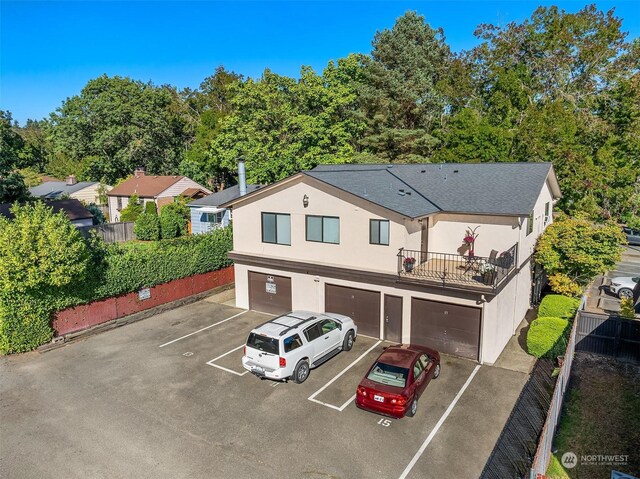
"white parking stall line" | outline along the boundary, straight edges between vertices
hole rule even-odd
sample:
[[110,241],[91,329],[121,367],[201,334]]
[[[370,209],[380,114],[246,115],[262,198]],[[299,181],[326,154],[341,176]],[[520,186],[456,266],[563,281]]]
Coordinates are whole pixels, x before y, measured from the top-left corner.
[[248,312],[247,310],[242,312],[225,319],[218,322],[210,325],[188,334],[168,342],[163,344],[159,346],[161,348],[193,335],[218,325],[235,318],[239,316]]
[[355,395],[351,398],[341,406],[337,406],[320,401],[314,398],[322,392],[334,382],[338,379],[361,360],[382,342],[379,340],[372,346],[360,356],[339,373],[321,388],[312,394],[308,399],[308,400],[342,412],[350,403],[355,397]]
[[243,376],[250,371],[245,370],[244,372],[240,373],[221,366],[214,363],[218,360],[246,346],[243,344],[207,362],[206,364],[217,368],[233,374],[239,376]]
[[467,388],[482,365],[477,365],[472,372],[451,403],[441,417],[429,435],[404,470],[398,479],[405,479],[436,434],[455,406],[460,398]]

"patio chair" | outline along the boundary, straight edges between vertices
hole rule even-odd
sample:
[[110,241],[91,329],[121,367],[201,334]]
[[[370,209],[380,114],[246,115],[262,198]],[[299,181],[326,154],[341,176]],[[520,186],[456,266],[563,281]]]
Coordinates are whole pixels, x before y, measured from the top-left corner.
[[498,252],[497,250],[491,250],[487,263],[490,265],[497,266],[495,267],[499,266],[497,262],[497,258]]

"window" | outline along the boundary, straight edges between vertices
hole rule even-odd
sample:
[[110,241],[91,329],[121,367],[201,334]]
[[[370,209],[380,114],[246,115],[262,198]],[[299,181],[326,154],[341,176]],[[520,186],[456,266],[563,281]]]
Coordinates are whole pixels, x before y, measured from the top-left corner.
[[291,245],[291,232],[290,215],[288,214],[270,213],[262,213],[262,241],[266,243],[272,243],[286,245]]
[[302,341],[299,335],[298,334],[294,334],[294,335],[284,339],[283,341],[285,354],[286,353],[287,353],[301,346],[302,346]]
[[308,241],[339,244],[340,236],[340,225],[338,217],[318,216],[314,216],[306,215],[306,240]]
[[117,209],[118,211],[122,210],[122,197],[118,196],[117,199]]
[[279,348],[278,339],[269,337],[261,334],[251,332],[249,336],[246,344],[250,347],[261,351],[266,353],[275,354],[279,354]]
[[389,220],[380,220],[370,219],[370,244],[385,245],[389,245]]
[[414,366],[413,371],[414,375],[414,379],[418,379],[419,377],[422,373],[424,369],[424,367],[420,360],[417,360]]
[[221,223],[223,218],[224,212],[217,212],[215,213],[203,213],[202,218],[201,216],[201,221],[209,223]]
[[548,218],[549,218],[550,212],[550,202],[546,202],[548,203],[545,203],[545,217]]
[[385,364],[386,363],[377,362],[367,377],[368,379],[377,383],[398,387],[405,387],[407,378],[409,371],[408,369],[397,366]]
[[326,320],[321,321],[320,326],[322,330],[322,334],[326,334],[336,329],[340,329],[340,327],[337,322],[327,319]]
[[319,322],[309,327],[304,330],[304,334],[308,342],[309,341],[310,342],[321,337],[323,333]]
[[527,236],[533,232],[534,215],[534,211],[532,210],[529,216],[527,224],[527,229],[526,234]]

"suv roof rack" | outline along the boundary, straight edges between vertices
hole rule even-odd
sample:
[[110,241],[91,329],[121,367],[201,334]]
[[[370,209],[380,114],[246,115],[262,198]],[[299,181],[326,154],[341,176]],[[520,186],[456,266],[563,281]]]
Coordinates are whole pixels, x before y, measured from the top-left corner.
[[[279,336],[283,336],[293,329],[294,329],[307,322],[317,319],[317,316],[311,316],[307,318],[300,318],[296,316],[291,315],[292,312],[288,312],[273,319],[265,322],[256,327],[257,329],[267,324],[274,324],[285,327],[285,329],[279,333]],[[277,320],[284,317],[287,317],[299,320],[300,322],[296,324],[291,326],[277,322]]]

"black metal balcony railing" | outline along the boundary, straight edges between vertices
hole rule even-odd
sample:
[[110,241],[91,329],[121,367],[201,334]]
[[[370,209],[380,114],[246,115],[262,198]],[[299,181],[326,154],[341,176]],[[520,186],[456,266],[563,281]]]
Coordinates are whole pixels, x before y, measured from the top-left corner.
[[398,274],[402,277],[436,281],[444,285],[468,285],[494,289],[515,269],[517,261],[517,243],[507,250],[491,257],[469,256],[464,256],[456,254],[418,251],[401,248],[398,253]]

